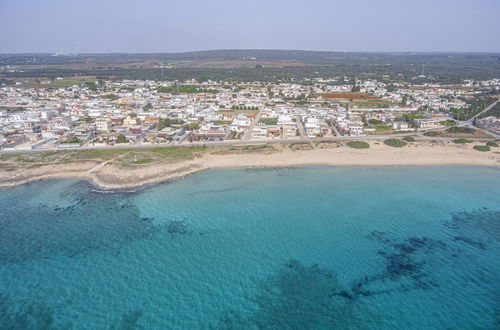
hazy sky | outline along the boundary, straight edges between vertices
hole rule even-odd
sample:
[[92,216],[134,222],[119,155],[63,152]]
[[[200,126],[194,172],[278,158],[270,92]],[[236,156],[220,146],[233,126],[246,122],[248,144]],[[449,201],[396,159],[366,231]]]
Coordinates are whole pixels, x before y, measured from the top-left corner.
[[187,0],[178,1],[163,0],[0,0],[0,53],[26,52],[172,52],[196,50],[249,48],[268,49],[293,49],[347,51],[455,51],[500,52],[500,0],[351,0],[347,1],[329,0]]

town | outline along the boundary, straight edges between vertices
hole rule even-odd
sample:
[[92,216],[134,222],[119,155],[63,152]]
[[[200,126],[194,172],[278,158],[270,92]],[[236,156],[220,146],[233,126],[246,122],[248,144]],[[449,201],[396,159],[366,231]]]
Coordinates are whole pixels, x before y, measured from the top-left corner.
[[270,83],[266,82],[238,83],[205,79],[190,79],[181,81],[125,80],[91,79],[72,82],[62,77],[51,79],[40,79],[34,87],[20,80],[12,85],[0,85],[0,148],[4,151],[47,150],[128,146],[212,144],[272,141],[305,141],[314,139],[383,136],[408,133],[435,136],[452,128],[475,129],[487,136],[500,137],[500,120],[497,95],[500,87],[500,79],[480,81],[465,80],[459,85],[393,83],[344,77],[304,79],[299,83]]

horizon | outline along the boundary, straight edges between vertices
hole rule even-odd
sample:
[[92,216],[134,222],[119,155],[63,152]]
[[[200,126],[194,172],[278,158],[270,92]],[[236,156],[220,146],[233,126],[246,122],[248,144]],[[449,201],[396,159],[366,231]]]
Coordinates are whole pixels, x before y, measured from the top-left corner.
[[295,50],[355,53],[495,53],[500,52],[500,41],[497,32],[500,28],[496,13],[500,12],[500,2],[492,0],[466,1],[443,0],[438,3],[427,0],[418,2],[410,1],[382,0],[376,3],[366,0],[360,0],[355,3],[320,0],[310,3],[293,0],[256,1],[251,3],[236,3],[228,0],[194,1],[187,3],[167,3],[157,0],[148,0],[141,3],[113,0],[102,2],[91,0],[86,2],[54,0],[41,2],[34,0],[5,0],[0,5],[0,54],[28,54],[39,53],[62,54],[102,54],[115,53],[132,54],[183,53],[204,50]]
[[222,48],[220,49],[204,49],[187,51],[173,52],[128,52],[124,51],[102,52],[92,52],[70,53],[44,52],[21,52],[13,53],[5,52],[0,52],[0,55],[41,55],[64,56],[105,55],[145,55],[168,54],[178,54],[201,53],[205,53],[223,51],[265,51],[288,52],[294,52],[327,53],[358,54],[390,54],[394,55],[401,54],[500,54],[500,51],[414,51],[410,50],[406,51],[357,51],[344,51],[326,50],[288,49],[253,48]]

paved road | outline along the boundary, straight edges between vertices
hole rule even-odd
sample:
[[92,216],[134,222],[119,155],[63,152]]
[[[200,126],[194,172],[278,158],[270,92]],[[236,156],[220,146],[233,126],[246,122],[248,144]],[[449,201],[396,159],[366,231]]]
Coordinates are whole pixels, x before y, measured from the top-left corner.
[[261,112],[259,111],[255,118],[251,123],[248,130],[245,133],[242,139],[242,140],[247,141],[251,139],[252,135],[253,129],[255,126],[259,121],[261,117]]
[[493,108],[494,106],[500,102],[500,99],[491,104],[480,112],[468,120],[466,121],[460,121],[458,126],[461,127],[466,127],[477,128],[484,131],[488,134],[493,136],[500,139],[500,135],[490,131],[482,129],[477,127],[473,124],[475,119],[479,117],[481,115]]
[[308,138],[307,134],[305,130],[304,125],[301,120],[299,115],[296,118],[295,116],[296,122],[296,124],[299,131],[300,137],[307,138]]

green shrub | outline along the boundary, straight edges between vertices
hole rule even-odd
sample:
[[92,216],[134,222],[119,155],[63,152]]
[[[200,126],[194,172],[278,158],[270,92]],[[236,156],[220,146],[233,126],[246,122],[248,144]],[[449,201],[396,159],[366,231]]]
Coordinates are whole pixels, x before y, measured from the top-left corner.
[[414,137],[410,136],[405,136],[403,139],[404,141],[409,142],[414,142],[416,141]]
[[118,135],[118,136],[116,140],[117,143],[128,143],[128,141],[126,137],[122,134]]
[[368,122],[369,124],[374,125],[379,125],[383,124],[382,121],[374,119],[369,119]]
[[481,146],[475,146],[472,148],[478,151],[487,152],[485,151],[490,151],[490,147],[485,145],[486,146],[479,145]]
[[392,147],[396,147],[398,148],[403,147],[407,145],[407,142],[403,141],[404,140],[394,139],[389,139],[384,141],[385,144]]
[[458,144],[462,144],[471,143],[472,141],[467,139],[462,138],[456,139],[451,142]]
[[487,146],[492,147],[499,147],[499,146],[496,142],[490,141],[486,143]]
[[350,141],[346,143],[346,145],[352,148],[360,149],[364,149],[369,148],[369,144],[367,142],[363,141]]

